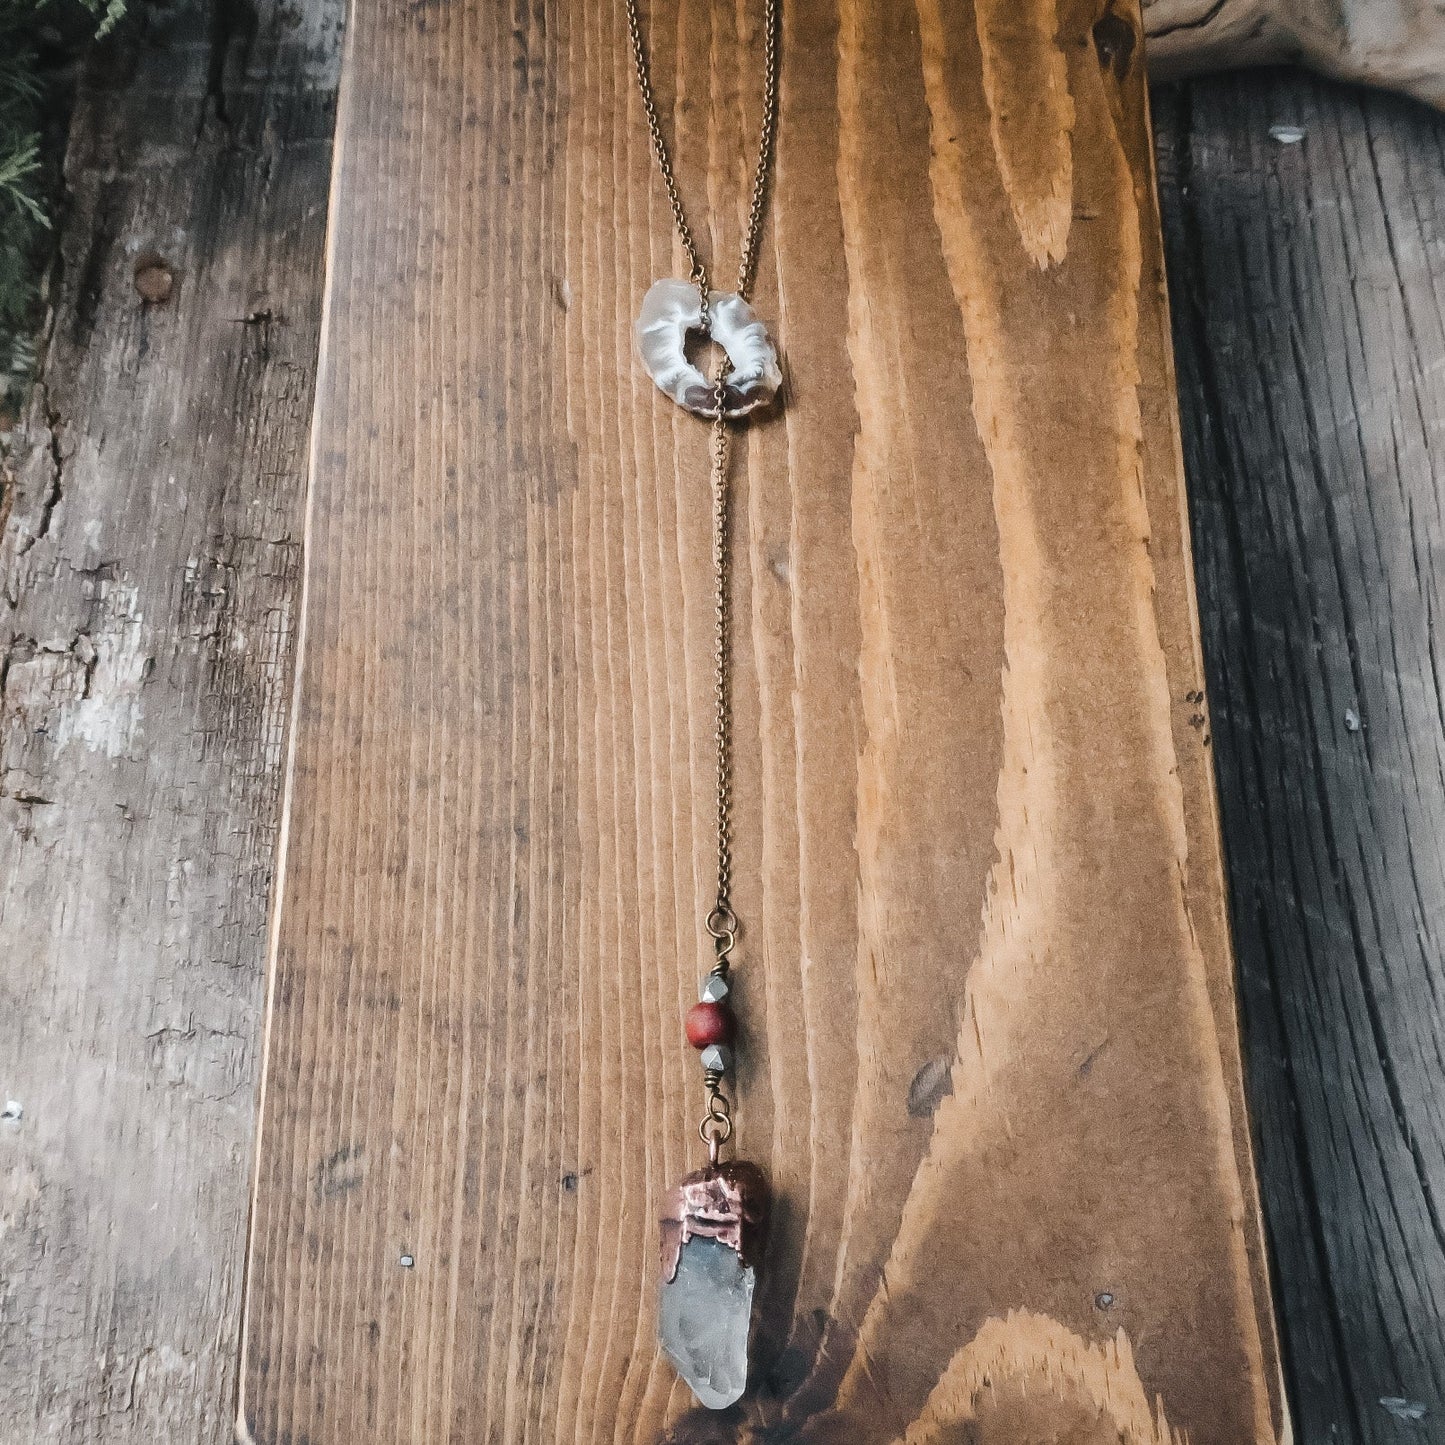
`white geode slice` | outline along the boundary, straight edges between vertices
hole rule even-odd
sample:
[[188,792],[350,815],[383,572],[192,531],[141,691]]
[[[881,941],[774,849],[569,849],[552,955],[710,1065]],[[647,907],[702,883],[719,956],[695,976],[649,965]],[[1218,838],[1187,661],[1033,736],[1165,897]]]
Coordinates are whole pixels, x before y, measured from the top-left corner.
[[694,1236],[681,1248],[676,1275],[661,1288],[659,1334],[663,1348],[700,1403],[709,1409],[724,1409],[742,1397],[747,1383],[749,1333],[756,1271],[744,1262],[737,1251],[717,1239]]
[[[645,367],[657,386],[675,402],[697,415],[712,417],[717,411],[716,385],[686,355],[688,336],[703,333],[700,294],[691,282],[671,278],[655,281],[646,295],[635,326],[637,345]],[[709,335],[727,354],[730,368],[724,379],[724,415],[733,420],[772,404],[783,382],[777,353],[765,327],[748,304],[735,293],[709,292]]]

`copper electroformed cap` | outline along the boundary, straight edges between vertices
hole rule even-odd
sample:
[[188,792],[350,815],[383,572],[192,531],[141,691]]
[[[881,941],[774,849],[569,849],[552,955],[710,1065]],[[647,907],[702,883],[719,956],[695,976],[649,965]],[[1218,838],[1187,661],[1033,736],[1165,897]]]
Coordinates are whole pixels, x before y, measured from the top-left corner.
[[664,1195],[661,1223],[661,1267],[664,1284],[675,1278],[682,1249],[690,1237],[714,1238],[737,1252],[744,1266],[755,1265],[765,1240],[770,1193],[761,1169],[745,1160],[709,1165],[684,1177]]

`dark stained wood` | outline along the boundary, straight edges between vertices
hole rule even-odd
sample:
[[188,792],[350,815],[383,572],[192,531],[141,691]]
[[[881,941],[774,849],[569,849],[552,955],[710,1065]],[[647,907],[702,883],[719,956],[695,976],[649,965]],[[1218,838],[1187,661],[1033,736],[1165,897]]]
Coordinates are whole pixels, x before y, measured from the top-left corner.
[[321,254],[341,8],[326,0],[240,6],[220,1],[144,9],[145,23],[105,49],[82,86],[68,155],[62,253],[40,384],[8,461],[0,549],[0,1098],[20,1106],[0,1122],[0,1439],[11,1445],[216,1445],[232,1439],[243,1259],[254,1131],[265,940],[299,577],[302,486],[320,313]]
[[[1089,2],[789,0],[778,188],[758,299],[791,357],[791,406],[738,456],[738,904],[746,922],[739,1146],[767,1167],[783,1204],[766,1263],[758,1392],[740,1412],[702,1419],[653,1346],[657,1194],[696,1158],[697,1073],[678,1031],[705,954],[698,924],[710,869],[709,628],[704,431],[658,397],[631,357],[630,322],[647,283],[677,266],[629,72],[617,5],[409,4],[359,6],[347,44],[307,539],[307,590],[247,1304],[242,1426],[259,1445],[369,1441],[958,1441],[1230,1445],[1285,1437],[1244,1115],[1187,542],[1136,13]],[[757,43],[755,7],[694,3],[651,28],[686,192],[730,255],[757,100],[738,46]]]
[[[1255,1122],[1287,1373],[1301,1441],[1388,1442],[1442,1438],[1445,1424],[1445,1112],[1441,1106],[1445,1033],[1445,712],[1440,625],[1445,599],[1445,120],[1410,103],[1280,72],[1203,81],[1157,93],[1156,116],[1188,476]],[[1283,146],[1268,134],[1280,122],[1301,127],[1304,141]]]

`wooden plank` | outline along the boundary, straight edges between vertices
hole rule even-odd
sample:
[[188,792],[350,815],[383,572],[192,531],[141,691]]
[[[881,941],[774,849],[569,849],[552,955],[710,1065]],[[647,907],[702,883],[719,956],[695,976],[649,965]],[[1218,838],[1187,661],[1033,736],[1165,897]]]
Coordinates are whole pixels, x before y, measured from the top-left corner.
[[258,1073],[266,914],[281,776],[307,430],[320,311],[320,260],[341,10],[329,0],[262,4],[181,4],[136,23],[83,80],[66,169],[67,215],[41,382],[11,453],[0,560],[0,929],[0,1091],[23,1111],[0,1122],[0,1436],[12,1443],[222,1442],[232,1438],[244,1238]]
[[[908,1440],[1261,1441],[1285,1438],[1243,1111],[1135,12],[1087,5],[789,0],[778,187],[759,297],[791,356],[791,405],[739,458],[738,902],[749,929],[739,980],[748,1033],[739,1112],[741,1148],[767,1165],[782,1201],[763,1288],[759,1393],[734,1417],[700,1420],[653,1347],[656,1193],[695,1158],[696,1068],[678,1033],[704,954],[698,921],[710,871],[706,435],[658,399],[630,355],[629,323],[648,282],[677,268],[613,5],[413,6],[389,1],[357,10],[344,71],[309,517],[306,603],[248,1293],[241,1421],[254,1441]],[[755,7],[681,6],[651,28],[688,200],[728,256],[758,100],[737,46],[757,44]]]
[[[1254,1109],[1290,1381],[1302,1440],[1376,1442],[1438,1437],[1445,1408],[1445,1130],[1438,1103],[1445,1024],[1439,978],[1445,737],[1440,678],[1445,402],[1438,379],[1445,362],[1445,121],[1417,105],[1279,73],[1203,82],[1159,95],[1160,151],[1188,463]],[[1268,132],[1277,123],[1298,126],[1305,139],[1282,146]]]

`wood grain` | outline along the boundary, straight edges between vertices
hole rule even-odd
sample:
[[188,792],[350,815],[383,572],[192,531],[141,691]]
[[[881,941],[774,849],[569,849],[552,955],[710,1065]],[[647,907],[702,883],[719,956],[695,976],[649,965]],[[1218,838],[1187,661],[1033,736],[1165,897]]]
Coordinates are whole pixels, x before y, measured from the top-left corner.
[[[756,1395],[733,1414],[704,1418],[656,1355],[654,1199],[696,1156],[697,1071],[678,1034],[705,953],[698,923],[711,866],[706,434],[656,396],[630,354],[630,321],[646,285],[677,267],[614,6],[362,6],[347,40],[309,510],[306,597],[247,1304],[242,1426],[260,1445],[347,1440],[1233,1442],[1285,1438],[1243,1108],[1186,539],[1137,14],[1099,5],[790,0],[775,207],[758,297],[791,358],[787,412],[750,433],[738,459],[738,905],[748,929],[738,986],[747,1035],[739,1086],[740,1148],[767,1166],[783,1204],[767,1258]],[[737,51],[758,46],[754,8],[683,4],[655,15],[650,30],[688,203],[730,255],[758,100]]]
[[[1445,810],[1440,672],[1442,435],[1445,407],[1436,378],[1445,362],[1445,229],[1445,121],[1418,105],[1280,73],[1206,81],[1159,94],[1160,152],[1189,471],[1251,1083],[1291,1394],[1302,1439],[1377,1442],[1436,1438],[1445,1406],[1445,1253],[1440,1220],[1445,1170],[1439,1087],[1445,1020],[1439,999],[1440,819]],[[1269,126],[1293,123],[1305,139],[1280,146]]]
[[[0,926],[0,1096],[22,1110],[0,1122],[0,1436],[10,1445],[125,1445],[173,1440],[215,1445],[232,1438],[270,881],[280,790],[300,549],[301,493],[321,304],[321,245],[339,43],[337,6],[258,4],[245,24],[227,5],[185,4],[151,15],[103,50],[81,84],[66,166],[66,220],[39,385],[8,457],[0,561]],[[137,290],[139,272],[169,275],[169,299],[150,305]]]

